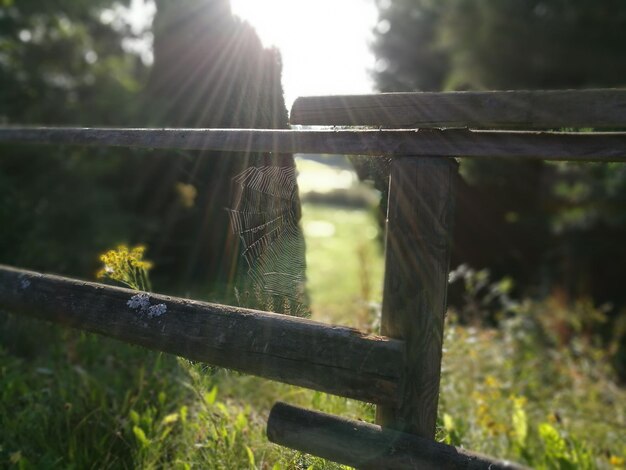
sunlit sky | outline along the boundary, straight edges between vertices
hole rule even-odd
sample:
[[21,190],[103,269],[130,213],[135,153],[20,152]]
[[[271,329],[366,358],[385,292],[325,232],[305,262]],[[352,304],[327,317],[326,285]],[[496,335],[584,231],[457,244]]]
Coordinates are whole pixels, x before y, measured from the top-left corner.
[[281,51],[283,62],[283,83],[287,108],[299,96],[333,94],[354,94],[371,92],[373,85],[368,72],[374,66],[374,59],[368,47],[377,18],[377,10],[373,0],[231,0],[233,12],[253,25],[266,46],[275,46]]
[[[372,38],[372,31],[377,22],[377,9],[373,0],[231,0],[233,13],[250,23],[256,30],[265,47],[275,46],[280,50],[283,62],[283,73],[282,77],[286,104],[288,109],[298,96],[369,93],[373,90],[373,83],[368,72],[374,68],[374,58],[368,45]],[[154,3],[149,0],[132,0],[128,8],[119,6],[117,10],[129,21],[134,31],[138,32],[152,21],[155,10]],[[147,62],[151,61],[151,47],[144,41],[127,40],[125,47],[142,55]],[[103,17],[104,22],[113,21],[113,15],[108,14]]]

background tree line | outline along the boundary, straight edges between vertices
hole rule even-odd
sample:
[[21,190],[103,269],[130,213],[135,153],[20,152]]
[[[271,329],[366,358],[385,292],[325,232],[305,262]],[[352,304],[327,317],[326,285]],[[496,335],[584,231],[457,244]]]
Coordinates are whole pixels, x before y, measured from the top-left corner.
[[[593,2],[586,0],[378,0],[379,18],[372,47],[377,59],[373,75],[380,91],[498,90],[521,89],[557,89],[626,86],[626,4],[616,0]],[[488,268],[494,278],[513,276],[516,294],[540,297],[554,294],[570,304],[583,297],[591,297],[598,305],[606,303],[611,321],[604,325],[605,335],[611,335],[619,314],[626,305],[623,269],[626,258],[626,168],[624,164],[582,164],[533,161],[505,162],[494,160],[462,160],[452,266],[464,263],[478,269]],[[453,288],[452,302],[459,301],[460,293]]]
[[[134,31],[121,9],[131,2],[62,0],[57,2],[3,0],[0,12],[0,119],[3,124],[227,128],[286,128],[288,121],[280,79],[282,66],[277,49],[264,49],[253,28],[232,14],[229,0],[156,1],[155,21],[144,31]],[[246,167],[270,165],[294,167],[291,155],[223,154],[200,152],[2,145],[0,163],[0,259],[4,263],[92,278],[98,264],[98,254],[120,242],[148,244],[150,257],[155,263],[156,288],[187,294],[214,292],[218,296],[232,294],[234,282],[247,267],[239,256],[239,235],[231,233],[228,212],[234,191],[240,190],[231,180]],[[130,39],[144,41],[152,37],[154,64],[147,64],[123,45]],[[296,197],[286,209],[297,223],[300,214]],[[298,255],[301,261],[294,269],[304,267],[303,243]],[[260,198],[249,211],[264,209]]]

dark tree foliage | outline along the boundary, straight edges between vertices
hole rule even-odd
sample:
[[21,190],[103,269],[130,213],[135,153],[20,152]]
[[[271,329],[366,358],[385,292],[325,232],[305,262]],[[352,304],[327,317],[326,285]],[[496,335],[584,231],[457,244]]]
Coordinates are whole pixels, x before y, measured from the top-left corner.
[[[152,126],[167,127],[222,128],[287,128],[288,120],[280,78],[282,66],[279,52],[274,49],[264,49],[254,29],[232,14],[228,0],[191,0],[177,1],[159,0],[154,25],[154,64],[144,96],[147,123]],[[232,179],[247,167],[272,165],[294,167],[292,155],[270,155],[205,152],[159,153],[142,177],[139,201],[150,201],[143,208],[148,216],[160,218],[162,222],[143,235],[161,261],[157,266],[156,274],[174,282],[190,285],[211,285],[222,294],[232,293],[234,281],[241,267],[239,236],[232,233],[227,208],[231,207],[234,193],[238,188]],[[296,197],[291,210],[297,222],[299,218],[299,203]],[[192,200],[181,198],[181,191],[193,195]],[[263,211],[264,206],[249,210]]]
[[451,64],[447,87],[481,89],[530,89],[581,88],[626,85],[626,5],[619,0],[596,2],[588,0],[514,0],[475,2],[468,0],[440,1],[449,6],[442,18],[439,39],[449,54]]
[[[551,89],[626,86],[626,3],[616,0],[597,2],[585,0],[379,0],[380,20],[372,47],[378,61],[374,76],[380,91],[528,89]],[[453,264],[467,262],[478,268],[489,267],[496,276],[510,274],[515,276],[519,293],[547,294],[556,290],[564,291],[571,300],[587,294],[599,302],[613,301],[617,311],[626,301],[625,291],[621,286],[621,266],[626,260],[626,226],[622,211],[626,200],[626,176],[623,165],[555,164],[532,162],[464,161],[461,167]]]
[[377,57],[383,61],[374,75],[380,91],[421,91],[451,89],[541,89],[621,86],[626,82],[626,6],[619,0],[596,2],[589,0],[488,0],[484,1],[460,0],[379,0],[379,23],[372,48]]
[[11,122],[68,124],[103,125],[127,121],[130,113],[128,97],[136,90],[141,66],[136,56],[125,53],[122,47],[122,39],[133,35],[126,23],[118,22],[115,27],[101,22],[100,15],[104,10],[122,2],[103,0],[89,2],[67,0],[51,2],[31,0],[5,1],[0,6],[0,84],[0,119]]
[[282,65],[279,52],[275,49],[264,49],[254,29],[247,23],[232,14],[229,0],[186,0],[180,1],[158,0],[156,16],[153,27],[155,60],[147,90],[152,113],[148,118],[156,124],[164,124],[180,127],[251,127],[286,128],[288,121],[280,78]]
[[[123,125],[132,113],[128,106],[136,92],[143,68],[138,58],[123,51],[121,41],[132,34],[122,21],[116,29],[100,21],[100,14],[115,2],[105,0],[91,1],[63,0],[52,2],[3,0],[0,4],[0,122],[7,124],[82,125]],[[120,157],[103,151],[69,148],[3,145],[0,150],[0,262],[92,277],[97,263],[97,253],[126,238],[129,215],[124,209],[119,188],[126,184],[120,173]]]
[[404,91],[437,91],[442,89],[449,69],[449,54],[436,39],[445,2],[434,0],[396,0],[388,7],[383,7],[387,4],[379,1],[379,23],[374,32],[375,40],[372,45],[372,49],[378,59],[373,74],[378,88],[381,92]]
[[[152,30],[154,41],[154,62],[151,68],[123,47],[123,41],[135,36],[122,15],[111,21],[111,10],[131,2],[66,0],[52,2],[31,0],[0,0],[0,123],[95,126],[286,128],[287,114],[283,98],[280,55],[275,49],[264,49],[253,28],[233,15],[228,0],[159,0]],[[10,145],[0,146],[0,262],[90,278],[98,268],[98,254],[120,243],[147,243],[148,257],[155,263],[154,284],[157,289],[206,297],[208,291],[230,295],[241,264],[239,237],[231,233],[228,211],[234,190],[233,177],[249,166],[276,165],[293,168],[292,155],[224,154],[197,152]],[[287,211],[292,215],[295,238],[299,238],[299,203],[296,197]],[[304,261],[303,243],[298,255]]]

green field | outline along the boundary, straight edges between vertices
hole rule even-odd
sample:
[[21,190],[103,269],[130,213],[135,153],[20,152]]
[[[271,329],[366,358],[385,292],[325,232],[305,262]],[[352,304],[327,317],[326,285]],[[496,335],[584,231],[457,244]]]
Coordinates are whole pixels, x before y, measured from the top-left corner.
[[374,314],[382,296],[382,278],[383,272],[382,247],[378,240],[378,228],[371,214],[363,210],[339,209],[327,206],[303,204],[303,223],[307,246],[307,282],[310,292],[314,319],[363,328],[370,328]]

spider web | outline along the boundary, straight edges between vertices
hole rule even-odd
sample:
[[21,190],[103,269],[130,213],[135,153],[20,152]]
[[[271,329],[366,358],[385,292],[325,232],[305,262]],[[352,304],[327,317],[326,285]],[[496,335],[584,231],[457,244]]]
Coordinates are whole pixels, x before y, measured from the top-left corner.
[[305,292],[305,245],[303,235],[299,226],[300,208],[295,168],[282,166],[264,166],[248,168],[233,178],[235,193],[231,206],[228,210],[232,230],[240,239],[242,266],[239,285],[243,287],[243,292],[235,292],[240,305],[299,316],[309,316]]
[[387,206],[389,183],[392,159],[390,157],[350,156],[349,158],[358,176],[360,181],[372,181],[375,187],[381,194],[380,202],[378,208],[377,217],[379,226],[383,234],[385,230],[385,223],[387,212]]

